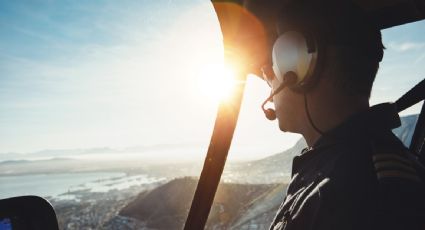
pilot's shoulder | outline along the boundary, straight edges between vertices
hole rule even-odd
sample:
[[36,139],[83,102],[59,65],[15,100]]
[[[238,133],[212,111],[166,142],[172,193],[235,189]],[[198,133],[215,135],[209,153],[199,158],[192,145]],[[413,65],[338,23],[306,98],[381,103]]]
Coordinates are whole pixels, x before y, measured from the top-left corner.
[[[373,187],[377,189],[375,195],[375,202],[378,204],[379,212],[383,219],[393,216],[401,219],[399,221],[405,223],[416,223],[415,221],[422,221],[425,216],[425,192],[424,175],[423,166],[416,164],[418,163],[406,149],[402,150],[398,150],[394,149],[393,151],[381,152],[377,152],[373,154],[372,158],[377,184]],[[408,229],[418,229],[416,228],[405,228]]]
[[424,185],[420,175],[418,171],[418,166],[409,155],[410,154],[407,150],[403,149],[394,149],[396,150],[382,151],[377,151],[372,154],[372,160],[375,172],[376,178],[379,181],[377,182],[386,184],[391,183],[406,183],[419,184]]

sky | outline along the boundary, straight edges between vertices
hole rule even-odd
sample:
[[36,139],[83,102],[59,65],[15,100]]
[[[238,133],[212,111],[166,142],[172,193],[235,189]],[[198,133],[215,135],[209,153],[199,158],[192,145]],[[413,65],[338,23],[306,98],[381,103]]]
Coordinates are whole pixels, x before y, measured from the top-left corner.
[[[199,87],[200,78],[214,71],[214,66],[222,62],[223,49],[219,24],[210,2],[205,0],[78,1],[26,0],[20,1],[0,1],[0,153],[11,152],[32,152],[48,149],[64,149],[106,147],[118,148],[167,144],[181,144],[193,146],[194,154],[205,154],[213,127],[218,103],[204,94],[205,88]],[[387,49],[373,89],[371,100],[372,104],[395,100],[424,77],[425,69],[425,20],[383,31],[384,44]],[[253,159],[267,156],[291,147],[301,136],[280,132],[276,123],[266,120],[260,108],[261,103],[269,93],[268,85],[252,75],[247,81],[245,93],[239,121],[229,155],[230,159]],[[417,105],[402,114],[418,113],[421,107]]]

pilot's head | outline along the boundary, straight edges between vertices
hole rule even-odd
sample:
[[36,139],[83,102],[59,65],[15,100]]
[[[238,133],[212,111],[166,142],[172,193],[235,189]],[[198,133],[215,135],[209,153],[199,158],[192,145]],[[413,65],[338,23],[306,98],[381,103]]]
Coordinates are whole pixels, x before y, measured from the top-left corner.
[[296,74],[297,78],[296,83],[276,94],[273,98],[280,129],[286,131],[300,133],[305,132],[306,124],[314,126],[315,120],[318,129],[324,131],[328,128],[325,123],[327,118],[332,119],[329,115],[335,112],[351,113],[355,110],[367,109],[372,86],[381,60],[382,60],[384,47],[382,43],[380,30],[374,25],[370,15],[363,11],[354,4],[344,0],[327,0],[323,1],[313,0],[297,0],[285,5],[281,12],[276,25],[278,36],[274,44],[273,53],[273,65],[272,69],[273,77],[268,77],[272,90],[276,90],[285,80],[285,77]]

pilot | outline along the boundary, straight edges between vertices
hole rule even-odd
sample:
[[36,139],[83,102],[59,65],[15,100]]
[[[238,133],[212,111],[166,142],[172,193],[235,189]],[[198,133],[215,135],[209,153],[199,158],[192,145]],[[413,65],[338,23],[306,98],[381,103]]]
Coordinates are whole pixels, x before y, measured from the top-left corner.
[[[324,230],[367,229],[425,229],[425,184],[420,172],[421,166],[391,130],[401,125],[395,104],[385,103],[370,107],[369,99],[374,79],[384,52],[380,31],[366,13],[349,1],[304,1],[297,0],[287,4],[283,7],[277,21],[277,38],[274,43],[270,64],[263,67],[263,76],[271,88],[271,95],[263,105],[267,117],[272,120],[277,118],[279,127],[282,131],[302,134],[309,146],[293,159],[292,176],[283,201],[269,229],[301,230],[316,229]],[[275,111],[264,107],[267,101],[274,102]]]

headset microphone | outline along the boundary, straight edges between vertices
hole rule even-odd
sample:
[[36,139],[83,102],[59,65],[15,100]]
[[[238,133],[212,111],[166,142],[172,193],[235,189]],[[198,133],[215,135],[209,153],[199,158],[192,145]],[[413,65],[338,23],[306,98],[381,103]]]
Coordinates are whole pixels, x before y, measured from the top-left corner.
[[276,119],[277,117],[275,111],[272,109],[270,108],[266,110],[263,110],[265,115],[267,119],[272,121]]
[[[276,93],[278,91],[273,92],[262,104],[262,106],[261,106],[263,111],[265,115],[268,120],[275,120],[277,118],[276,115],[275,110],[271,109],[272,108],[266,109],[265,110],[265,106],[267,102],[271,101],[271,100]],[[283,89],[285,87],[278,87]],[[281,86],[285,85],[283,84],[283,82]]]
[[262,109],[265,115],[268,120],[274,120],[277,118],[275,110],[271,109],[272,108],[266,109],[265,108],[265,104],[266,106],[267,102],[271,101],[273,97],[274,96],[284,89],[285,87],[290,86],[296,83],[298,78],[295,72],[291,71],[288,71],[283,78],[283,82],[281,84],[276,90],[272,91],[271,95],[262,103]]

